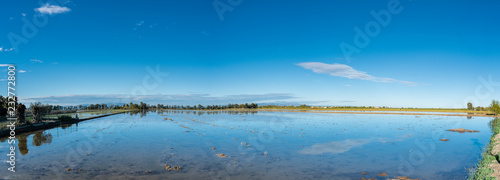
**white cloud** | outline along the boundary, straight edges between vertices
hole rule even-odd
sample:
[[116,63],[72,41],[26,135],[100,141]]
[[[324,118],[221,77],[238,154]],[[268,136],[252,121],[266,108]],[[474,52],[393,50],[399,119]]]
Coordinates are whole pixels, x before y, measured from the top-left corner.
[[10,48],[6,49],[2,47],[0,47],[0,52],[7,52],[15,50],[13,49],[15,48]]
[[405,84],[411,86],[415,86],[416,83],[407,81],[402,81],[390,78],[377,77],[369,75],[365,72],[356,70],[348,65],[333,63],[335,64],[328,64],[317,62],[307,62],[303,63],[296,64],[306,69],[311,70],[316,73],[323,74],[328,74],[332,76],[342,77],[350,79],[355,79],[366,80],[375,82],[392,83],[400,83]]
[[21,13],[21,14],[24,18],[26,15],[25,13]]
[[39,12],[43,14],[50,14],[50,15],[54,14],[58,14],[68,12],[70,11],[70,9],[66,7],[63,7],[55,5],[49,5],[48,3],[39,8],[35,8],[35,11]]
[[44,62],[38,59],[32,59],[29,61],[36,63],[42,63]]
[[17,72],[21,73],[25,73],[27,71],[23,70],[20,70]]
[[135,24],[136,26],[134,29],[134,31],[138,29],[138,28],[144,24],[144,21],[140,21]]
[[347,87],[353,87],[350,85],[344,85]]

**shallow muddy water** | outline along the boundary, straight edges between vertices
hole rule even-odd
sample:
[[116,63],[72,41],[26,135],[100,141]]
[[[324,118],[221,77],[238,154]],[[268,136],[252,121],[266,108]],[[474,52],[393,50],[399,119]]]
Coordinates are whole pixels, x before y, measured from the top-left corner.
[[[82,122],[74,125],[30,133],[16,135],[16,173],[11,173],[6,170],[9,166],[6,162],[1,165],[0,178],[21,179],[208,179],[350,179],[371,178],[384,179],[402,176],[424,179],[465,179],[469,171],[477,162],[492,133],[488,124],[493,118],[479,117],[417,116],[406,115],[334,114],[325,113],[248,111],[240,112],[229,111],[213,112],[187,111],[166,111],[160,112],[121,114]],[[10,146],[4,137],[0,143],[0,154],[4,154],[2,160],[7,160]],[[481,131],[476,133],[461,133],[445,131],[453,128],[462,128]],[[180,171],[173,170],[167,171],[165,165],[181,167]],[[385,172],[389,176],[377,176]],[[439,139],[450,139],[445,142]]]

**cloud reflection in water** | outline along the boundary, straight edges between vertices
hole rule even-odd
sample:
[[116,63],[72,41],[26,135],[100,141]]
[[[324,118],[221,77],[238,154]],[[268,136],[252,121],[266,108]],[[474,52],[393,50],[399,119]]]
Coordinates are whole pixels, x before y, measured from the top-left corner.
[[345,140],[326,143],[321,143],[315,144],[300,151],[299,152],[299,153],[304,154],[316,155],[329,153],[336,154],[344,153],[351,150],[353,148],[360,147],[368,143],[375,142],[384,141],[380,139],[347,139]]

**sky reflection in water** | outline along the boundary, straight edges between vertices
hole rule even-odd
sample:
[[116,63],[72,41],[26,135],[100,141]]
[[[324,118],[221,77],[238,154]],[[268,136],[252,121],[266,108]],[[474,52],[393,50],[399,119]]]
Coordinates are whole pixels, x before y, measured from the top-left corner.
[[[169,111],[157,112],[124,114],[86,121],[78,124],[42,131],[17,135],[16,153],[18,171],[13,175],[2,170],[0,178],[25,179],[51,179],[59,177],[65,179],[74,178],[79,179],[163,179],[167,177],[175,179],[209,179],[213,178],[250,179],[343,179],[377,178],[378,173],[387,172],[390,178],[403,175],[423,179],[464,179],[468,174],[467,170],[473,166],[480,157],[481,149],[488,143],[491,131],[487,124],[493,118],[475,117],[470,119],[464,117],[390,115],[340,114],[293,112],[221,112]],[[444,130],[459,127],[481,131],[477,133],[456,133]],[[0,144],[0,153],[8,153],[9,146],[5,137]],[[165,170],[165,165],[179,166],[183,169],[179,172]],[[226,154],[226,158],[217,157],[218,153]],[[440,138],[451,139],[447,142],[438,141]],[[7,168],[6,162],[1,168]],[[360,173],[368,172],[367,176]]]

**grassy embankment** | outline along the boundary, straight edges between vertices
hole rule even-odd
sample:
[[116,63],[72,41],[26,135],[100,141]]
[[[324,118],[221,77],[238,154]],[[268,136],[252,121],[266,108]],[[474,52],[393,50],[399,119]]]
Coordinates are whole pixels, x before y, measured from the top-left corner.
[[[77,113],[80,119],[92,117],[100,115],[115,113],[122,112],[126,112],[131,110],[113,109],[109,109],[111,110],[83,110],[73,113],[64,113],[56,114],[44,115],[42,118],[46,121],[59,121],[59,118],[65,116],[69,116],[74,118]],[[6,117],[0,117],[0,130],[2,129],[6,129],[9,124],[9,122]],[[26,119],[27,121],[32,122],[33,118],[32,116],[27,116]]]
[[79,118],[85,118],[99,115],[106,114],[129,111],[131,110],[117,109],[102,110],[96,109],[98,110],[81,110],[75,113],[66,113],[56,114],[46,115],[42,117],[45,119],[57,119],[62,116],[68,116],[75,117],[76,114],[78,114]]
[[494,172],[491,165],[494,164],[498,164],[497,157],[495,157],[499,155],[495,155],[491,152],[495,151],[497,152],[500,150],[493,148],[500,148],[498,147],[494,147],[499,144],[497,136],[500,132],[500,119],[496,117],[496,119],[491,121],[489,125],[491,128],[493,132],[493,134],[490,139],[490,142],[482,154],[482,158],[478,163],[476,167],[471,171],[469,176],[469,180],[493,180],[498,179],[495,177],[491,177]]

